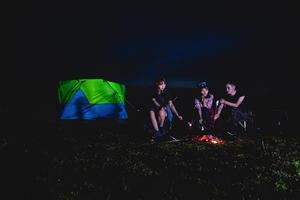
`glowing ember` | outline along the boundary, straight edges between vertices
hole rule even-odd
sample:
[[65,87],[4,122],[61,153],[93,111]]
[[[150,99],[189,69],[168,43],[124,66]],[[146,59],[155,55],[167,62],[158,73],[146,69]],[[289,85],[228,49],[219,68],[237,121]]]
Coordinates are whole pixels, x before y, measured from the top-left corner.
[[206,142],[214,144],[223,144],[226,142],[214,136],[210,135],[197,135],[199,136],[195,136],[191,139],[194,141],[199,141]]

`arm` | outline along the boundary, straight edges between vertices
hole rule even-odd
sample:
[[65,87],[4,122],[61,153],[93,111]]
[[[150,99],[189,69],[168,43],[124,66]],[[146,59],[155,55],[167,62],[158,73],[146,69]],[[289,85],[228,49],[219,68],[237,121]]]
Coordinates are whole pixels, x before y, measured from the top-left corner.
[[202,122],[203,121],[202,116],[202,110],[201,109],[202,105],[200,101],[196,98],[195,99],[195,104],[194,108],[197,109],[199,116],[199,121]]
[[197,109],[202,107],[202,105],[200,101],[196,98],[195,99],[194,104],[194,108],[196,108]]
[[214,117],[214,120],[218,119],[221,113],[224,106],[224,105],[225,104],[221,103],[218,108],[217,111],[217,112]]
[[236,103],[232,103],[223,99],[222,98],[221,103],[226,105],[232,107],[236,108],[239,107],[239,106],[243,101],[245,97],[246,96],[240,96],[237,101]]
[[153,103],[158,107],[162,107],[161,106],[157,101],[155,98],[152,98]]
[[169,105],[173,113],[181,120],[183,119],[183,117],[179,115],[172,101],[169,101]]

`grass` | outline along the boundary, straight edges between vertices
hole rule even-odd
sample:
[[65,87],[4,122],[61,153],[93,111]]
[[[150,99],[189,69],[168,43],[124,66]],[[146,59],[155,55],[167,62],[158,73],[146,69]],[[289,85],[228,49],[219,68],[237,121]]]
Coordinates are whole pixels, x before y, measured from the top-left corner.
[[238,144],[234,142],[217,145],[189,140],[172,143],[162,142],[153,144],[144,137],[134,139],[128,135],[118,134],[110,130],[98,129],[91,134],[88,130],[76,130],[76,134],[71,131],[59,130],[54,134],[41,135],[34,139],[9,145],[0,151],[9,158],[16,157],[21,160],[14,162],[13,174],[25,178],[18,182],[18,186],[23,188],[21,195],[33,199],[59,199],[63,200],[80,199],[225,199],[295,199],[300,193],[300,142],[296,137],[271,136],[244,136]]

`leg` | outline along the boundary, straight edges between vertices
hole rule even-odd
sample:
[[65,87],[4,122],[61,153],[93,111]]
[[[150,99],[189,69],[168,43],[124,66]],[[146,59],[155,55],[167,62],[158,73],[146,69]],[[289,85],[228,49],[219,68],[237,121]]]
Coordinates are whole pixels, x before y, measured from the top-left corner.
[[210,110],[204,107],[202,109],[202,113],[203,119],[205,126],[206,130],[211,130],[212,126],[212,119],[211,115]]
[[203,120],[202,110],[202,106],[200,105],[196,107],[199,119],[199,123],[202,124]]
[[242,111],[237,109],[238,110],[234,110],[233,115],[234,128],[235,126],[237,130],[239,130],[238,127],[240,126],[244,129],[242,130],[246,132],[247,128],[246,130],[247,127],[246,122],[249,117],[247,113],[243,112]]
[[231,118],[229,114],[225,112],[214,122],[214,126],[212,132],[214,133],[212,134],[223,139],[225,139],[228,134],[226,132],[228,131],[230,124],[230,118]]
[[167,108],[165,110],[167,113],[167,117],[170,122],[173,121],[173,114],[169,105],[165,107]]
[[155,131],[159,131],[158,124],[157,120],[156,119],[155,112],[151,110],[150,112],[150,116],[151,122]]
[[158,116],[159,120],[159,126],[162,127],[163,127],[165,119],[167,116],[167,114],[165,110],[164,109],[163,107],[159,112],[159,118]]

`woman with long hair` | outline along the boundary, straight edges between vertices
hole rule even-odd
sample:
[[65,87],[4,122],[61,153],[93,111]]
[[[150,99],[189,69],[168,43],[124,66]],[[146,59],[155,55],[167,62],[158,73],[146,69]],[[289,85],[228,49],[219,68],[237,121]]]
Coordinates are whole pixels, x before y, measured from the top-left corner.
[[174,114],[181,120],[183,119],[181,115],[179,115],[166,88],[166,82],[165,78],[161,77],[155,83],[154,88],[154,92],[151,98],[151,104],[149,113],[150,115],[150,119],[155,132],[153,137],[156,139],[163,137],[165,133],[164,125],[168,115],[167,112],[168,106]]

